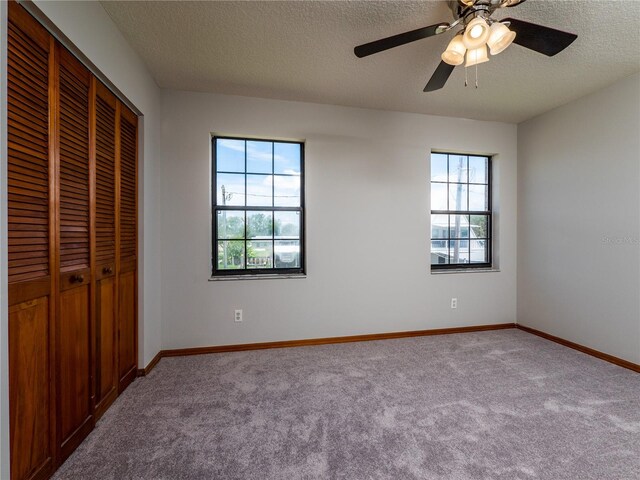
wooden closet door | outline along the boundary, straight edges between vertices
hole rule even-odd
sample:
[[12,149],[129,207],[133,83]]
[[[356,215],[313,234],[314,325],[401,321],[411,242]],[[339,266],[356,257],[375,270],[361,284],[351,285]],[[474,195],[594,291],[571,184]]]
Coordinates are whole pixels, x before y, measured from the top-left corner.
[[8,32],[8,236],[10,444],[11,479],[47,478],[54,469],[55,440],[54,435],[54,386],[50,380],[53,373],[52,349],[54,332],[52,326],[54,300],[52,296],[52,234],[53,224],[50,220],[53,204],[49,191],[53,178],[52,166],[53,154],[49,140],[50,128],[49,97],[53,92],[49,78],[53,64],[53,39],[23,8],[14,2],[10,2]]
[[117,336],[116,313],[117,309],[116,282],[116,188],[115,180],[117,100],[115,96],[102,84],[96,81],[95,98],[95,228],[96,324],[96,418],[100,417],[117,396],[118,392],[117,352]]
[[118,347],[119,391],[124,390],[134,379],[137,373],[137,215],[137,118],[133,112],[119,102],[120,110],[118,182],[119,225],[118,234],[119,269],[118,282]]
[[58,441],[61,462],[67,457],[93,428],[92,381],[92,335],[90,319],[90,240],[89,143],[90,127],[89,114],[90,75],[87,69],[64,48],[59,47],[58,82],[58,126],[57,145],[59,153],[58,191],[59,197],[58,244],[59,254],[56,262],[59,278],[59,298],[57,327]]

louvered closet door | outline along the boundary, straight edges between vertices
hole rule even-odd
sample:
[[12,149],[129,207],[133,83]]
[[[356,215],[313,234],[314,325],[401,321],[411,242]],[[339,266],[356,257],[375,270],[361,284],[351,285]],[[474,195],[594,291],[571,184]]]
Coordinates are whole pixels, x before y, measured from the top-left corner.
[[116,97],[102,84],[97,82],[95,98],[95,176],[95,224],[96,296],[96,417],[100,417],[117,396],[118,390],[118,377],[116,359],[117,334],[116,317],[116,220],[115,150],[117,107]]
[[67,51],[60,46],[59,64],[58,131],[59,165],[59,249],[58,268],[60,293],[59,297],[57,343],[58,431],[61,460],[67,457],[90,431],[93,426],[91,336],[90,311],[90,249],[89,158],[89,105],[90,73]]
[[120,392],[135,378],[137,371],[137,276],[136,270],[137,260],[137,194],[136,190],[137,180],[137,116],[126,107],[120,104],[119,169],[119,264],[118,287],[118,365],[120,378],[119,387]]
[[45,30],[17,4],[10,2],[9,7],[8,46],[8,267],[9,295],[9,370],[11,479],[45,478],[53,471],[54,458],[53,391],[49,382],[53,372],[51,357],[52,344],[51,251],[51,237],[49,184],[51,180],[49,133],[49,64],[53,41]]

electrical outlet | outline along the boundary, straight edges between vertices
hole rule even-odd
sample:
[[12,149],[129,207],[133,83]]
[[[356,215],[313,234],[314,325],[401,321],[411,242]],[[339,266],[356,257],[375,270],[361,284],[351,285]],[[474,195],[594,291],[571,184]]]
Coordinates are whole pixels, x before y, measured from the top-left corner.
[[243,320],[243,310],[241,309],[236,309],[235,312],[234,317],[234,321],[237,322],[242,322]]
[[457,309],[457,298],[451,298],[451,309]]

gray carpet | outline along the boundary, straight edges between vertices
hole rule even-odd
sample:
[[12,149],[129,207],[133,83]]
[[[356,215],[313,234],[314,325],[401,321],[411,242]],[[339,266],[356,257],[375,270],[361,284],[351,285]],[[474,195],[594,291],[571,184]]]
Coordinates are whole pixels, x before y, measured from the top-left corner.
[[55,479],[506,479],[640,479],[640,375],[517,330],[501,331],[310,347],[242,352],[163,359],[148,377],[136,380],[99,422],[95,430],[59,470]]

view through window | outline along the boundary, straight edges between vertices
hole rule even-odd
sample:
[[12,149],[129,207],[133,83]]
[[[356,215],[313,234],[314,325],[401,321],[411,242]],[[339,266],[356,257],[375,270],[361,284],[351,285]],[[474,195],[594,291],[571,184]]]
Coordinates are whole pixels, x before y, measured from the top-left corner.
[[214,137],[212,141],[213,163],[213,253],[213,275],[281,273],[302,273],[304,269],[303,239],[304,211],[303,177],[304,149],[303,143],[238,138]]
[[491,158],[487,156],[455,154],[451,153],[432,153],[431,158],[431,263],[432,269],[447,269],[479,267],[487,267],[491,264]]

